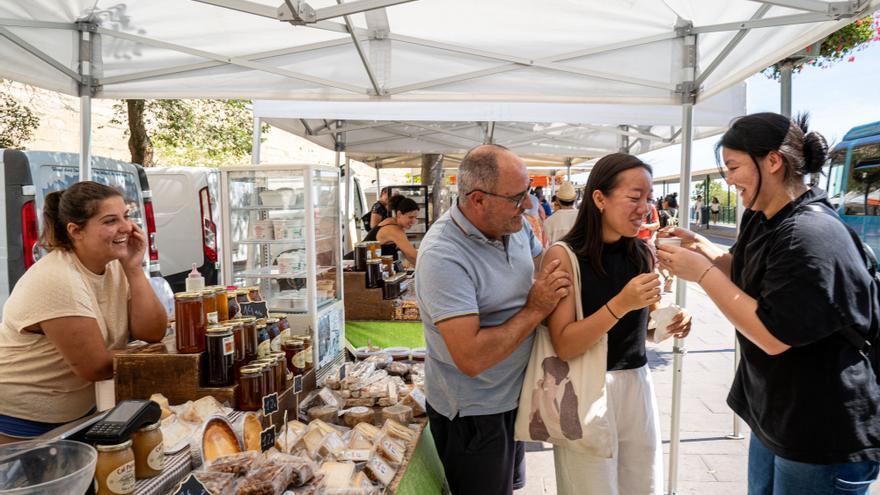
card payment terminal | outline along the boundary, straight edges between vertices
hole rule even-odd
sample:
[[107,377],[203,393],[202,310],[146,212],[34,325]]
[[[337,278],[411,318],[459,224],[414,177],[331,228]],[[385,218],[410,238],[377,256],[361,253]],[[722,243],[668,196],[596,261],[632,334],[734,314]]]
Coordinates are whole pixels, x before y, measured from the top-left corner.
[[147,425],[159,421],[161,414],[160,406],[156,402],[149,400],[125,400],[120,402],[101,419],[94,424],[85,434],[85,440],[100,444],[118,444],[127,440],[131,433]]

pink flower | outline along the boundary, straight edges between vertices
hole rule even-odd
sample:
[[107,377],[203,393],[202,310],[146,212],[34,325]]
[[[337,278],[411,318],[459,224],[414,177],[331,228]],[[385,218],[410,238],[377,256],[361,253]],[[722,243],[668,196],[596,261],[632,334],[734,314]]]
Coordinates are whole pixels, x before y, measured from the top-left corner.
[[855,58],[855,56],[851,56],[848,58],[848,62],[854,62]]

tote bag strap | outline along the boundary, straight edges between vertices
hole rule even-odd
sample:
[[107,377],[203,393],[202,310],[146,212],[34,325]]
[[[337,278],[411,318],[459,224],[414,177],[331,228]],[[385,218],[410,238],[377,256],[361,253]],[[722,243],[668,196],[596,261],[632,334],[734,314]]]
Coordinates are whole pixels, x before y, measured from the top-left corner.
[[572,292],[575,297],[576,313],[576,320],[580,320],[583,319],[583,312],[580,286],[581,288],[579,261],[577,257],[566,242],[558,241],[552,246],[560,245],[568,255],[572,269]]

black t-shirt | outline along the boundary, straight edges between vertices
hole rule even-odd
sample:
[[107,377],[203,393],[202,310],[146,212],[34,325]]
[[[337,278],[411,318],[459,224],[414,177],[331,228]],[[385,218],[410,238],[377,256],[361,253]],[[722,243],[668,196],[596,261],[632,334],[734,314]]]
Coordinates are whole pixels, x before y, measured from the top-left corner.
[[[396,261],[398,258],[398,247],[395,242],[390,242],[381,245],[381,255],[384,256],[389,255],[394,256]],[[390,225],[389,223],[385,225],[378,225],[370,230],[363,240],[364,242],[373,241],[377,241],[377,237],[379,230]]]
[[829,206],[824,192],[814,188],[787,205],[769,220],[760,212],[745,210],[740,236],[733,247],[732,279],[736,285],[758,301],[757,316],[774,336],[792,348],[775,356],[770,356],[737,332],[743,355],[727,400],[730,407],[748,423],[752,430],[775,455],[794,461],[817,464],[828,464],[869,460],[880,461],[880,391],[869,363],[837,331],[851,325],[863,333],[877,324],[878,307],[876,289],[852,239],[840,220],[827,213],[803,208],[807,203]]
[[[604,244],[602,252],[602,265],[606,272],[606,276],[602,277],[595,273],[588,259],[579,257],[582,305],[584,315],[593,314],[601,308],[613,297],[618,294],[629,281],[644,271],[630,260],[625,250],[625,243],[622,239],[614,243]],[[641,368],[647,363],[646,350],[645,345],[649,312],[647,308],[626,314],[608,331],[607,371]]]
[[[385,219],[389,217],[389,214],[386,207],[382,203],[377,201],[371,208],[371,213],[379,214],[381,218],[380,221]],[[369,228],[369,224],[367,227]]]

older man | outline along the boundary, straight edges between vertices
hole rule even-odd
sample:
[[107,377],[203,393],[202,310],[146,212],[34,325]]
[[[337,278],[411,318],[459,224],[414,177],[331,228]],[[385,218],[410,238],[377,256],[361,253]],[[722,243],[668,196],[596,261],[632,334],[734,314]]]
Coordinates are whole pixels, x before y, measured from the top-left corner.
[[564,181],[556,195],[557,200],[560,206],[544,223],[544,228],[550,244],[560,240],[570,231],[576,220],[579,210],[574,207],[577,196],[574,186],[570,181]]
[[532,206],[528,195],[530,182],[524,162],[506,148],[495,145],[484,145],[471,150],[462,161],[458,177],[459,196],[457,203],[432,226],[421,244],[416,276],[416,289],[427,341],[426,390],[431,431],[453,494],[508,494],[512,492],[515,456],[514,423],[524,371],[529,357],[535,328],[567,293],[571,279],[553,263],[539,273],[533,282],[534,268],[533,259],[541,254],[541,245],[523,219],[523,212]]

